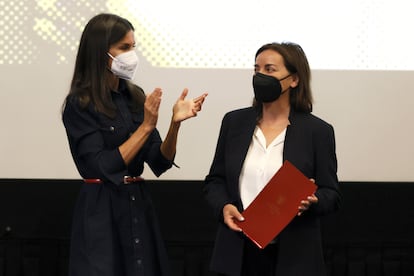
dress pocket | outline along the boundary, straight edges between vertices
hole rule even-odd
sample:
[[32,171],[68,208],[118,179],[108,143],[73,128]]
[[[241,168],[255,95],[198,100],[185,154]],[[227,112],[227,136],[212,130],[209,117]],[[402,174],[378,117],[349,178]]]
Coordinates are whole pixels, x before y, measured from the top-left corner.
[[127,137],[128,133],[127,129],[125,125],[122,121],[116,119],[112,120],[108,118],[101,118],[100,122],[99,123],[99,129],[101,133],[104,140],[106,146],[110,148],[113,148],[118,146],[124,142]]

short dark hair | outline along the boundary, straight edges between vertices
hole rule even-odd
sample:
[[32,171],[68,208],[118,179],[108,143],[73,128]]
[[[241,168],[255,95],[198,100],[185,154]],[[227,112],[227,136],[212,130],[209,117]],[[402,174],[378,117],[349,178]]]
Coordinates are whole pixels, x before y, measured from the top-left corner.
[[262,46],[258,49],[255,55],[255,60],[259,54],[266,50],[272,50],[280,54],[283,58],[285,66],[290,73],[298,75],[299,81],[298,86],[291,89],[290,98],[290,106],[298,111],[308,113],[312,112],[313,104],[312,106],[313,98],[310,84],[311,76],[311,70],[306,56],[301,46],[295,43],[289,42],[278,43],[274,42],[273,43],[269,43]]

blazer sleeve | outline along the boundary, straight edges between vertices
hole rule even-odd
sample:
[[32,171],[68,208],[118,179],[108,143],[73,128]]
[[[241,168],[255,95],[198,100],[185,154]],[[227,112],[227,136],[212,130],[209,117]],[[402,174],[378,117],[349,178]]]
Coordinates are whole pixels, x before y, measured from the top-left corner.
[[318,204],[312,206],[311,211],[316,213],[319,215],[325,215],[334,212],[340,208],[342,199],[339,189],[337,174],[337,169],[336,146],[334,131],[333,127],[330,124],[327,123],[320,125],[315,134],[313,141],[315,150],[315,181],[318,186],[318,188],[315,194],[318,198]]
[[209,174],[206,176],[205,181],[203,188],[203,192],[206,199],[208,203],[212,208],[214,216],[218,219],[222,219],[222,210],[224,206],[232,201],[229,194],[227,190],[227,182],[225,168],[226,161],[225,154],[225,148],[228,130],[229,130],[229,117],[226,113],[222,121],[214,157],[210,169]]

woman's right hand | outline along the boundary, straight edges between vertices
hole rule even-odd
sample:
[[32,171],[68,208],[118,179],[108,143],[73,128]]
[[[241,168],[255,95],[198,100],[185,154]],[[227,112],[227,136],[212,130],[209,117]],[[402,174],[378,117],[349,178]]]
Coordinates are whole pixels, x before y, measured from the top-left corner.
[[242,230],[233,220],[244,221],[244,219],[240,212],[236,209],[238,208],[232,204],[226,204],[223,208],[223,215],[224,223],[231,229],[235,231],[241,232]]
[[159,108],[161,103],[162,92],[161,88],[155,88],[153,92],[147,95],[146,98],[144,105],[144,120],[142,125],[146,127],[150,130],[156,129],[155,128],[157,123],[158,117]]

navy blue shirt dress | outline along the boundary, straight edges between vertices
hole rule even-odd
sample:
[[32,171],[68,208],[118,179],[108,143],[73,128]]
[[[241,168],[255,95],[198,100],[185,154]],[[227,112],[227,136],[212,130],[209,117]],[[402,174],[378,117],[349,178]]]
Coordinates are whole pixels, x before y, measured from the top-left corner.
[[143,109],[139,112],[131,112],[127,105],[130,98],[125,82],[121,79],[119,92],[112,92],[112,99],[117,108],[117,113],[114,118],[110,118],[103,114],[96,111],[92,104],[82,110],[76,97],[70,96],[67,100],[63,114],[63,120],[66,130],[70,149],[77,168],[82,178],[87,179],[102,179],[102,184],[83,184],[74,211],[71,240],[69,276],[160,276],[169,275],[169,264],[163,241],[156,216],[145,181],[126,184],[122,183],[124,176],[138,176],[142,174],[145,161],[157,177],[172,166],[172,161],[164,158],[160,151],[161,139],[158,131],[154,130],[143,147],[131,163],[126,166],[117,148],[136,130],[143,120]]

